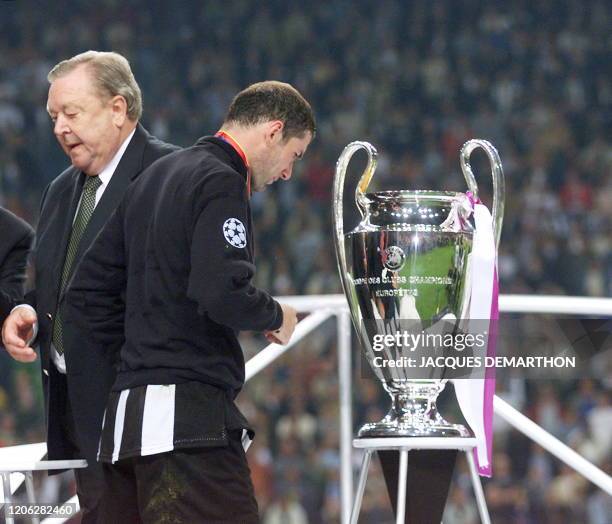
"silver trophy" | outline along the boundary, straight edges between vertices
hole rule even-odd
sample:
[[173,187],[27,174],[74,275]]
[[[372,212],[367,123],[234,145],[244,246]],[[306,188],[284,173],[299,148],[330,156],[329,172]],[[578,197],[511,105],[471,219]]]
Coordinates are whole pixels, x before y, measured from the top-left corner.
[[[370,367],[392,399],[391,409],[382,421],[365,424],[358,433],[358,437],[386,437],[415,436],[438,437],[468,437],[471,433],[464,426],[447,422],[437,411],[436,400],[448,380],[442,376],[415,376],[415,369],[400,366],[406,348],[387,344],[382,349],[372,342],[409,325],[409,329],[425,331],[468,329],[464,325],[469,306],[469,268],[474,226],[469,198],[478,199],[478,188],[469,161],[471,153],[477,148],[482,148],[488,156],[492,170],[494,195],[492,213],[495,241],[499,243],[504,205],[504,180],[501,162],[496,149],[486,140],[469,140],[460,151],[460,163],[470,194],[426,190],[366,192],[377,166],[377,151],[370,143],[360,141],[352,142],[344,149],[337,163],[334,183],[333,214],[337,260],[344,291],[348,301],[354,325],[360,337]],[[367,152],[368,162],[355,190],[355,201],[363,219],[355,229],[345,235],[343,224],[343,194],[346,171],[352,156],[362,148]],[[383,363],[392,360],[400,364],[393,367],[381,366],[381,357]]]

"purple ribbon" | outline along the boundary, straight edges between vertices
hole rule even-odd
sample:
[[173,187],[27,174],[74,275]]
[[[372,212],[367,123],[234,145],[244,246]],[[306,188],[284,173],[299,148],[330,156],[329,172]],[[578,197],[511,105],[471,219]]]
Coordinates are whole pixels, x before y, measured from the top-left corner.
[[[479,320],[488,316],[489,322],[486,357],[496,357],[497,322],[499,317],[498,302],[499,289],[498,284],[496,247],[494,238],[492,218],[488,210],[472,192],[466,192],[472,212],[475,216],[476,228],[474,247],[471,257],[471,276],[470,317]],[[474,457],[480,475],[490,477],[492,472],[493,416],[493,402],[495,391],[495,367],[486,367],[484,379],[469,379],[468,383],[460,381],[454,383],[459,403],[468,424],[470,424],[478,440],[478,446],[474,451]],[[475,214],[477,204],[484,208]],[[492,278],[493,281],[484,282],[482,278]],[[483,447],[486,447],[486,455],[482,457]],[[488,295],[487,288],[491,288],[491,295]],[[479,461],[479,453],[483,459]]]

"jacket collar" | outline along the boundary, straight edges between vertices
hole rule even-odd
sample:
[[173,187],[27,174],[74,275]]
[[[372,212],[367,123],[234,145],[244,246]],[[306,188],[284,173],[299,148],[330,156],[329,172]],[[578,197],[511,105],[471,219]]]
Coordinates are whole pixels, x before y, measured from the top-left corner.
[[244,177],[246,183],[248,170],[246,165],[243,159],[232,145],[226,141],[218,137],[212,136],[201,137],[196,143],[196,146],[208,144],[212,144],[220,148],[232,167]]

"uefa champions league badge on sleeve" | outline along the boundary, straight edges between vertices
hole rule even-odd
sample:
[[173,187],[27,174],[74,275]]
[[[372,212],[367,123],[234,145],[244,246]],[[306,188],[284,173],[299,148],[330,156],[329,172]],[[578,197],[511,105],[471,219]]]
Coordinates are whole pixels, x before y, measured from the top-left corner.
[[245,248],[247,244],[245,227],[239,219],[233,218],[229,218],[224,223],[222,228],[225,239],[230,245],[236,248]]

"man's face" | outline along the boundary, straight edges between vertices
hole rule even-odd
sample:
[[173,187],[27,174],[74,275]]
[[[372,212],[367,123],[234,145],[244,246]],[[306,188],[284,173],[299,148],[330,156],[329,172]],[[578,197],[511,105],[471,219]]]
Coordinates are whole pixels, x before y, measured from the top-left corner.
[[105,99],[95,90],[89,69],[85,64],[55,80],[51,85],[48,93],[47,110],[54,124],[54,132],[62,148],[70,158],[72,165],[89,175],[98,175],[111,160],[121,145],[121,128],[126,119],[125,110],[122,103],[117,103],[118,97]]
[[301,159],[312,139],[312,133],[306,132],[302,138],[294,137],[286,141],[279,135],[278,139],[273,141],[266,149],[262,155],[251,163],[253,187],[253,191],[263,191],[267,185],[271,185],[279,179],[286,180],[290,179],[295,161]]

